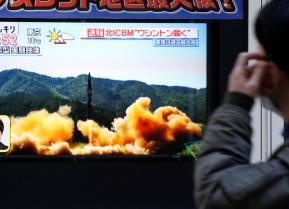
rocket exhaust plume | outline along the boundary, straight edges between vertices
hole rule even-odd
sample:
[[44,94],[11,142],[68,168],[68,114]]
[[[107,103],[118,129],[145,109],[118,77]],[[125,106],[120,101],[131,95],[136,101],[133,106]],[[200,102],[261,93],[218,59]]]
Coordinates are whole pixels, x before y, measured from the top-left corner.
[[60,107],[57,113],[49,113],[45,110],[35,111],[29,113],[26,117],[12,118],[11,122],[12,124],[12,150],[9,154],[18,153],[30,153],[47,155],[68,154],[79,155],[102,154],[143,154],[166,153],[174,153],[180,149],[190,136],[201,136],[201,128],[199,124],[193,123],[189,117],[184,113],[174,107],[169,106],[161,107],[152,112],[150,110],[151,99],[145,97],[141,97],[128,107],[124,118],[117,118],[113,120],[111,130],[105,127],[101,127],[98,123],[92,120],[80,121],[77,122],[77,129],[81,132],[83,136],[88,138],[88,143],[84,144],[74,144],[71,142],[74,128],[74,123],[72,119],[68,117],[71,108],[67,106]]
[[69,149],[65,150],[65,148],[69,148],[68,142],[72,139],[74,127],[74,123],[72,119],[68,117],[68,115],[72,109],[68,106],[60,106],[58,112],[50,113],[44,109],[37,111],[33,111],[29,113],[26,117],[11,117],[11,132],[12,152],[28,153],[41,154],[59,154],[63,152],[66,153]]

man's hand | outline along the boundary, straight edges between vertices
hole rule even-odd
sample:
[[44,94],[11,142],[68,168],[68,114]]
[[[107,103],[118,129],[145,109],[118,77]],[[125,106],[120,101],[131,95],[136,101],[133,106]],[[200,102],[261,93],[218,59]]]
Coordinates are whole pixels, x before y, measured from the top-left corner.
[[[270,79],[268,76],[268,69],[272,68],[272,63],[265,61],[266,57],[263,55],[255,53],[240,53],[237,59],[234,67],[231,73],[229,78],[228,91],[231,92],[239,92],[254,97],[258,95],[265,95],[267,87],[270,85]],[[252,60],[258,61],[254,64],[250,65],[247,64]]]

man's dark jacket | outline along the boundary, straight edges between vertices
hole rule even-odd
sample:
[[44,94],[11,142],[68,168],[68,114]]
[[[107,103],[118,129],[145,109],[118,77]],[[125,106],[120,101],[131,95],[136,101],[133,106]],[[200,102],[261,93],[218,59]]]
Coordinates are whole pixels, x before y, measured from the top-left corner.
[[196,161],[194,177],[195,193],[196,204],[198,209],[285,209],[289,209],[289,143],[284,145],[276,151],[274,155],[266,162],[255,164],[250,164],[249,161],[251,149],[251,136],[252,132],[250,124],[250,117],[249,112],[253,104],[253,99],[243,94],[237,93],[230,93],[226,95],[224,103],[211,117],[204,140],[203,148],[198,160]]

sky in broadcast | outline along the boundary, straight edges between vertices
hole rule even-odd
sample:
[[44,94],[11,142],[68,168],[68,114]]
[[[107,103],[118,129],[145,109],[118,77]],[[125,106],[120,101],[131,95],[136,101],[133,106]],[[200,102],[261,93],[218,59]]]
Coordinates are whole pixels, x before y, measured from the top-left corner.
[[[29,46],[27,39],[27,28],[41,28],[40,44],[35,44],[32,46],[39,46],[41,51],[41,56],[4,56],[0,64],[0,71],[8,69],[16,68],[56,77],[68,77],[91,73],[93,77],[108,78],[118,80],[137,80],[145,82],[149,84],[155,84],[173,86],[184,86],[196,88],[201,88],[206,87],[207,51],[207,31],[206,24],[158,23],[53,23],[19,23],[18,43],[22,46]],[[83,34],[89,28],[107,28],[130,29],[141,29],[154,28],[158,29],[175,28],[193,28],[198,30],[199,43],[199,47],[158,47],[153,45],[153,40],[132,40],[124,38],[120,40],[82,40]],[[65,44],[55,44],[55,42],[62,41],[62,37],[65,39]],[[56,41],[56,36],[52,37],[52,33],[62,36]]]

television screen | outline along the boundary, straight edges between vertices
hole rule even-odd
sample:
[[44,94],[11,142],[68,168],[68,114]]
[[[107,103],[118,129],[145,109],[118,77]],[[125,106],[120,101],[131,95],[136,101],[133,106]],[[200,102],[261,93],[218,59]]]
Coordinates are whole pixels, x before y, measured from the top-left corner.
[[[11,143],[8,155],[64,155],[188,155],[194,155],[202,138],[202,134],[206,119],[207,39],[207,25],[203,23],[99,23],[77,22],[0,22],[0,115],[9,115],[11,127]],[[6,143],[10,140],[2,140]]]

